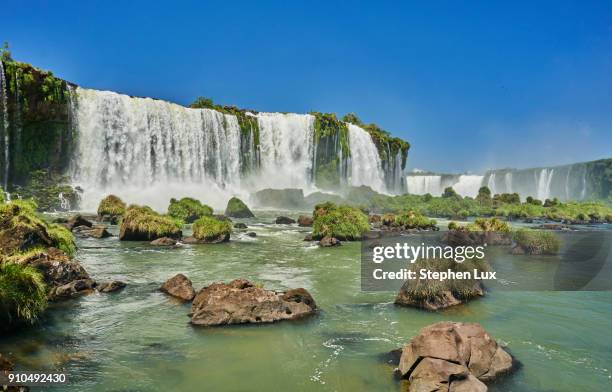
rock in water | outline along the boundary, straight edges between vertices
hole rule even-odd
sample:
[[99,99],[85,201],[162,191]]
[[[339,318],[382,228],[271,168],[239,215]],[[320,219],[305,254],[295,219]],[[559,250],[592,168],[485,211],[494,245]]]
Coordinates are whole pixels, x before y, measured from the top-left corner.
[[322,247],[330,247],[337,246],[341,245],[341,241],[334,237],[326,236],[319,241],[319,245]]
[[184,301],[191,301],[195,296],[195,291],[193,288],[192,283],[184,274],[178,274],[173,277],[169,279],[161,286],[160,290],[163,292],[180,299]]
[[234,228],[239,229],[247,229],[248,227],[245,223],[239,222],[234,224]]
[[251,237],[257,237],[257,234],[254,232],[249,232],[245,234],[248,236]]
[[70,218],[65,225],[69,230],[73,230],[75,227],[84,226],[91,228],[93,224],[93,223],[83,217],[83,216],[79,214]]
[[167,237],[163,237],[157,239],[150,242],[151,245],[158,246],[173,246],[177,244],[177,240],[172,238]]
[[98,239],[110,237],[113,235],[106,230],[106,226],[101,225],[93,227],[83,226],[77,226],[72,229],[73,234],[79,237],[84,238],[96,238]]
[[214,283],[198,292],[193,302],[191,323],[195,325],[208,326],[251,323],[268,323],[281,320],[292,320],[313,314],[316,310],[316,304],[311,295],[304,288],[292,289],[284,293],[267,290],[255,286],[249,281],[242,279],[238,279],[228,283]]
[[117,291],[121,290],[126,287],[126,283],[119,281],[113,280],[106,282],[98,283],[96,287],[97,290],[102,293],[108,293]]
[[300,215],[298,218],[298,225],[302,227],[311,227],[313,224],[313,218],[310,216],[304,215]]
[[275,223],[278,224],[293,224],[297,222],[293,219],[285,216],[280,216],[276,218]]
[[423,328],[418,335],[403,347],[398,370],[402,378],[409,380],[409,391],[486,391],[487,387],[483,382],[491,381],[503,374],[511,371],[513,367],[513,358],[477,323],[441,322]]
[[234,197],[229,200],[225,211],[225,215],[229,217],[240,218],[251,218],[255,216],[243,201],[235,197]]
[[81,280],[76,280],[64,285],[52,289],[49,295],[49,298],[54,299],[63,299],[75,297],[93,292],[96,285],[95,281],[92,279],[79,279]]

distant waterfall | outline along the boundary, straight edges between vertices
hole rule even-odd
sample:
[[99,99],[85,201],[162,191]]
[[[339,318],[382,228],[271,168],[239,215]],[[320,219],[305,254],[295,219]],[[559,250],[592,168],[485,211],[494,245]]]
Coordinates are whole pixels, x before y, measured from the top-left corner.
[[576,164],[545,168],[521,169],[509,169],[495,170],[487,172],[483,181],[490,189],[493,194],[500,193],[518,193],[524,200],[528,195],[541,200],[556,198],[563,200],[582,200],[587,198],[590,192],[587,185],[587,174],[590,163],[576,163]]
[[429,175],[411,174],[406,177],[406,184],[408,193],[421,195],[429,193],[434,196],[440,196],[446,187],[452,187],[460,196],[466,196],[475,197],[482,183],[483,176],[479,175]]
[[349,144],[351,153],[350,162],[349,184],[353,186],[367,185],[376,191],[381,192],[385,192],[385,179],[380,158],[376,148],[369,133],[357,126],[352,124],[348,124],[349,138]]
[[3,147],[3,155],[2,159],[3,165],[3,187],[6,191],[8,187],[8,182],[10,163],[10,143],[9,132],[8,109],[7,84],[3,64],[0,60],[0,128]]
[[[77,88],[72,117],[78,134],[78,144],[73,160],[73,182],[84,189],[83,208],[92,209],[104,194],[115,193],[129,201],[137,201],[161,210],[166,209],[169,198],[187,196],[195,197],[220,208],[232,194],[247,198],[251,191],[266,188],[301,188],[307,191],[316,190],[313,179],[316,151],[314,128],[315,117],[311,115],[272,113],[245,114],[256,119],[257,130],[242,128],[236,116],[209,109],[193,109],[163,101],[147,98],[137,98],[111,92]],[[350,162],[350,168],[340,173],[344,181],[352,185],[367,185],[380,192],[385,192],[385,177],[378,152],[369,133],[358,127],[349,124],[350,158],[342,155],[342,149],[334,147],[325,156],[329,161]]]

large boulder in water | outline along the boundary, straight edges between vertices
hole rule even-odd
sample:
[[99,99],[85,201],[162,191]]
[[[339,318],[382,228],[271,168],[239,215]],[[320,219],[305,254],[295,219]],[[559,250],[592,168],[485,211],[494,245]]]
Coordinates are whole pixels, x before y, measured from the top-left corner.
[[316,305],[311,295],[304,289],[300,288],[290,290],[286,292],[277,292],[257,287],[247,280],[238,279],[228,283],[214,283],[198,292],[193,302],[191,324],[205,326],[252,323],[268,323],[283,320],[294,320],[315,313]]
[[162,237],[181,238],[181,224],[171,217],[161,215],[152,210],[151,208],[132,205],[126,211],[121,223],[119,239],[123,241],[147,241],[149,242]]
[[275,220],[275,224],[293,224],[297,222],[293,219],[289,217],[285,216],[278,216]]
[[300,215],[298,218],[298,225],[301,227],[311,227],[313,224],[313,218],[310,216],[304,215]]
[[477,323],[440,322],[421,329],[419,334],[403,347],[399,363],[398,370],[401,377],[409,381],[409,391],[487,391],[485,383],[494,380],[513,369],[513,358]]
[[248,207],[243,201],[236,197],[232,197],[228,202],[225,212],[226,217],[241,218],[251,218],[255,216]]
[[192,283],[184,274],[178,274],[167,280],[161,287],[160,290],[163,292],[180,299],[184,301],[191,301],[195,296],[195,291],[193,288]]

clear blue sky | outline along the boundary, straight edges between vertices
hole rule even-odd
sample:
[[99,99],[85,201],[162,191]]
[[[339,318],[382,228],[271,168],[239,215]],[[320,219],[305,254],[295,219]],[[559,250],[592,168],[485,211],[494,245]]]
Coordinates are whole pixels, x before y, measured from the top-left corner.
[[440,171],[481,170],[490,167],[523,167],[566,163],[612,156],[612,2],[573,1],[484,2],[435,1],[411,2],[249,1],[160,3],[153,1],[96,2],[28,1],[3,1],[0,28],[0,40],[9,40],[15,58],[53,71],[58,75],[85,87],[112,90],[139,96],[150,96],[186,104],[199,95],[212,97],[216,102],[267,111],[307,112],[312,110],[342,113],[354,111],[366,121],[374,122],[412,143],[408,166]]

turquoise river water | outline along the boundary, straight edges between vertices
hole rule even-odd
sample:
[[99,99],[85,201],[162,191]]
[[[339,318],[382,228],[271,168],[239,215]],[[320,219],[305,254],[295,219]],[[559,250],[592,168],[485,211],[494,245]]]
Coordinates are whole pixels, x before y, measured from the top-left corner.
[[[406,343],[424,326],[442,320],[479,322],[523,364],[517,372],[490,386],[491,391],[612,391],[612,292],[547,292],[492,291],[484,298],[441,312],[429,312],[395,306],[393,292],[367,293],[360,291],[360,243],[346,243],[338,248],[322,248],[302,240],[308,229],[272,223],[277,213],[260,211],[257,219],[245,220],[257,238],[234,233],[231,243],[157,248],[147,244],[120,242],[116,237],[105,239],[78,239],[78,258],[95,280],[118,279],[129,284],[122,292],[107,294],[95,294],[53,305],[39,324],[7,337],[0,338],[0,352],[9,353],[18,362],[20,370],[62,370],[69,376],[70,386],[31,390],[134,392],[139,391],[227,391],[262,390],[308,391],[399,391],[401,385],[392,377],[393,366],[385,362],[384,354]],[[243,277],[277,290],[302,286],[311,292],[320,309],[317,316],[297,322],[282,322],[268,325],[203,328],[192,327],[188,322],[189,305],[179,303],[156,290],[163,281],[181,271],[193,281],[196,290],[212,282]],[[551,272],[553,265],[543,257],[505,255],[492,260],[492,264],[501,263],[513,279]]]

